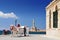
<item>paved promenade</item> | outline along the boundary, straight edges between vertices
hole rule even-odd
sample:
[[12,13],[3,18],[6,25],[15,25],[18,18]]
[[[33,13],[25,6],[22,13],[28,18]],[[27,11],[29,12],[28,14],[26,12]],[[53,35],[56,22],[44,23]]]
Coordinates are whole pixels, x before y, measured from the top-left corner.
[[36,35],[35,34],[33,35],[32,33],[32,35],[25,37],[11,37],[11,35],[0,35],[0,40],[60,40],[59,38],[57,38],[47,37],[44,35],[38,35],[40,34]]

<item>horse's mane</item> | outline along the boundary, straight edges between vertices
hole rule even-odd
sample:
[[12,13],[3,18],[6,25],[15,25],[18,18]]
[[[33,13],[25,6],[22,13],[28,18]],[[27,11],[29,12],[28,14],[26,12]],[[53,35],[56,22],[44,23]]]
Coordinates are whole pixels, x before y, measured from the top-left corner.
[[10,29],[11,30],[17,31],[17,29],[13,26],[11,26]]

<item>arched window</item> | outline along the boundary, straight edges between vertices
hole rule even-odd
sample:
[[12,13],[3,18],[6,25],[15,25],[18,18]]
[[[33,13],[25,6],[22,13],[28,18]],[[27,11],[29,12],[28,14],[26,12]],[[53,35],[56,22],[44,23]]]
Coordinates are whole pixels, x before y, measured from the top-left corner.
[[57,9],[58,9],[56,5],[55,10],[53,13],[53,28],[57,28],[58,26],[58,13]]
[[55,10],[58,10],[58,7],[56,5]]
[[49,28],[51,28],[51,9],[49,12]]

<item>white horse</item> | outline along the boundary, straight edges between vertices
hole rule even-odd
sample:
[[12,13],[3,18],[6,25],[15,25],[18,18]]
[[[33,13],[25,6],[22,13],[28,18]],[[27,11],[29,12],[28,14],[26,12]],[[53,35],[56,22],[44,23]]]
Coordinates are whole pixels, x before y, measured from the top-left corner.
[[10,25],[10,29],[13,37],[14,36],[18,33],[16,32],[18,32],[16,28],[12,25],[11,27]]

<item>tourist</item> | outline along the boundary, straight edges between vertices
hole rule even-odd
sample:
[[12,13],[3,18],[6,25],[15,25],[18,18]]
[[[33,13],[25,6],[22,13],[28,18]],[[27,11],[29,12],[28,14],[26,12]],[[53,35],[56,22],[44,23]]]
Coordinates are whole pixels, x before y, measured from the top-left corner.
[[26,35],[29,36],[29,28],[30,27],[26,26]]
[[26,27],[24,27],[24,36],[26,36]]
[[20,27],[20,24],[18,24],[17,27]]
[[3,33],[5,36],[7,33],[7,32],[4,28]]
[[20,29],[20,24],[18,24],[17,27],[17,31],[21,30]]

